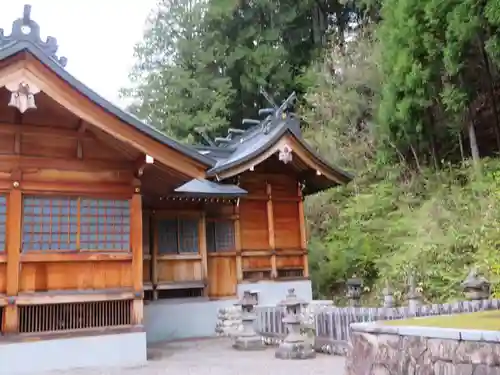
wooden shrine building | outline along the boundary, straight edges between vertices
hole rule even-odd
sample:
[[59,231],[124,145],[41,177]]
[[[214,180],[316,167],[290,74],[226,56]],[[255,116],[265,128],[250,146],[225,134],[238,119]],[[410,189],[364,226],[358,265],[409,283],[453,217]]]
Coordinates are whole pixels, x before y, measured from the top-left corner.
[[[310,294],[303,202],[304,196],[350,181],[350,175],[328,164],[307,145],[302,138],[298,118],[286,111],[288,102],[265,113],[262,120],[252,122],[246,130],[231,130],[226,138],[210,141],[208,146],[193,147],[180,144],[111,104],[73,77],[65,70],[66,58],[56,56],[58,47],[55,38],[40,39],[39,26],[30,17],[30,7],[26,5],[23,17],[14,21],[10,35],[0,30],[0,306],[1,336],[13,345],[26,337],[97,332],[103,334],[122,333],[117,341],[107,341],[105,350],[93,341],[88,360],[94,364],[103,352],[123,350],[122,360],[126,360],[135,346],[123,339],[124,332],[142,334],[136,345],[145,345],[144,327],[159,339],[170,338],[173,331],[164,327],[175,327],[177,336],[201,335],[214,329],[216,307],[234,302],[243,287],[258,289],[260,301],[272,303],[281,298],[290,283],[303,283],[303,290]],[[79,356],[64,352],[65,348],[84,343],[67,340],[56,355],[58,361],[83,361]],[[183,325],[191,326],[190,316],[200,317],[206,326],[187,334],[182,334]],[[0,362],[12,360],[13,352],[0,351]],[[51,369],[50,356],[42,349],[44,368]]]

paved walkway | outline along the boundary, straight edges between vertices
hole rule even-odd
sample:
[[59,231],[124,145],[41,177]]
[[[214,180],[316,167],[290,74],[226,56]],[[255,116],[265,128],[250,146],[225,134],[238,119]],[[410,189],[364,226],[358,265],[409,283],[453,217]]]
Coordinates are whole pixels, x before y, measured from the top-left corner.
[[42,375],[58,375],[62,374],[81,375],[218,375],[323,375],[344,375],[344,359],[341,357],[318,354],[317,358],[312,360],[296,361],[279,360],[274,358],[274,349],[270,346],[266,351],[252,352],[238,352],[232,349],[228,339],[205,339],[204,340],[182,341],[173,342],[154,346],[149,351],[150,360],[146,366],[124,369],[99,369],[85,370],[81,369],[65,372],[58,372],[46,373]]

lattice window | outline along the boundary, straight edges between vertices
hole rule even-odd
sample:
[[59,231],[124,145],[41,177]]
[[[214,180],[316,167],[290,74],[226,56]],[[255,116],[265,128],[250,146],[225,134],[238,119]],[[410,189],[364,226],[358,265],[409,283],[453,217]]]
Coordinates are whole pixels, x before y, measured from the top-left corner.
[[178,253],[178,223],[176,218],[172,220],[160,220],[157,225],[158,225],[158,250],[160,254],[173,254]]
[[158,221],[158,250],[160,254],[173,254],[190,252],[197,253],[199,250],[199,233],[198,220],[194,219],[177,218],[175,219],[166,219]]
[[80,248],[86,250],[129,250],[130,246],[130,238],[129,234],[130,226],[130,209],[128,200],[89,199],[87,198],[82,198],[80,204]]
[[23,196],[23,225],[22,246],[23,250],[77,250],[78,199],[70,197],[57,197]]
[[6,229],[7,207],[7,197],[4,195],[0,195],[0,252],[3,252],[5,250],[6,234]]
[[199,248],[198,224],[198,220],[187,219],[179,220],[179,252],[198,252]]
[[23,226],[22,247],[23,251],[38,250],[104,250],[108,251],[117,250],[130,250],[130,209],[128,200],[114,200],[81,198],[75,197],[23,196]]
[[208,221],[206,227],[206,232],[207,250],[210,252],[231,251],[235,251],[235,237],[234,222],[229,220],[225,220],[223,221]]

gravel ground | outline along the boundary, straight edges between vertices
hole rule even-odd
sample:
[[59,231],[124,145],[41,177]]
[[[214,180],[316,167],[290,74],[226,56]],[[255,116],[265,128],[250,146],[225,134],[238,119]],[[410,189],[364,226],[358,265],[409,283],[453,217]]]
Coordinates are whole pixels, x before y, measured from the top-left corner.
[[344,375],[344,359],[340,357],[318,354],[315,359],[300,361],[280,360],[274,358],[274,348],[268,347],[265,351],[253,352],[238,352],[232,349],[230,341],[226,339],[205,339],[199,340],[181,341],[159,344],[148,349],[149,362],[146,366],[122,369],[77,369],[70,371],[54,372],[32,375],[59,375],[63,374],[80,375],[153,375],[167,374],[172,375],[244,375],[252,374],[265,375],[306,375],[310,374],[319,375]]

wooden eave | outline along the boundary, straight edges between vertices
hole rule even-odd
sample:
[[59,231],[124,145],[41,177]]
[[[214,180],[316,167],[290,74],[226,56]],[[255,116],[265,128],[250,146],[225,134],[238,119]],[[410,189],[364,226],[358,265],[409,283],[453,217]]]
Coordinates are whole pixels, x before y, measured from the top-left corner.
[[8,82],[21,77],[33,83],[42,91],[62,106],[83,120],[93,125],[117,139],[152,157],[164,165],[186,176],[193,178],[204,178],[207,167],[213,164],[213,160],[200,154],[195,150],[178,143],[139,121],[106,101],[74,78],[54,61],[47,57],[35,46],[27,42],[19,42],[13,46],[0,51],[0,86],[4,86]]
[[312,171],[317,175],[330,181],[327,185],[332,186],[346,184],[351,181],[353,177],[347,173],[331,166],[327,163],[316,153],[308,147],[304,141],[296,136],[290,129],[284,128],[284,130],[271,139],[266,146],[256,151],[246,158],[228,167],[218,171],[216,167],[208,172],[219,180],[223,180],[240,174],[262,163],[277,153],[285,145],[291,146],[293,158],[298,158]]

